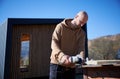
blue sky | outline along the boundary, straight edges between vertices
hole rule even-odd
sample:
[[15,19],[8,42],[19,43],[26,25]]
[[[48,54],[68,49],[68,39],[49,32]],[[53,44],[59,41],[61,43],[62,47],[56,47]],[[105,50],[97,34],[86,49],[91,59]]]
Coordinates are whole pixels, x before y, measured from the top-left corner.
[[0,24],[4,23],[4,21],[8,18],[73,18],[76,14],[78,12],[81,10],[85,10],[88,14],[89,15],[89,19],[87,25],[88,35],[88,39],[92,39],[103,36],[116,34],[120,33],[120,0],[0,0]]

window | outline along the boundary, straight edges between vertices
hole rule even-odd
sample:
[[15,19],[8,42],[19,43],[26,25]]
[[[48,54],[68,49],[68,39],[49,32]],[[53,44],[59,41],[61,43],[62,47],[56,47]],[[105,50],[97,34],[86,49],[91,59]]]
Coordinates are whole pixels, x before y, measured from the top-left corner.
[[20,68],[21,72],[27,72],[28,70],[29,63],[29,59],[30,45],[30,35],[28,34],[22,34],[21,37],[21,46],[20,59]]

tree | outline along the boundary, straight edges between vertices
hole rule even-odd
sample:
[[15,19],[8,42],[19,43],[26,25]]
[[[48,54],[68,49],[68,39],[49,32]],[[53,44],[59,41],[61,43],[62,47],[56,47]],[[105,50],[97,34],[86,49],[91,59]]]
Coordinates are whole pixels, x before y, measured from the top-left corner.
[[116,53],[114,49],[115,45],[113,40],[110,40],[102,38],[101,39],[97,39],[93,41],[92,42],[92,43],[89,49],[88,48],[89,52],[89,57],[96,60],[108,60],[115,59]]

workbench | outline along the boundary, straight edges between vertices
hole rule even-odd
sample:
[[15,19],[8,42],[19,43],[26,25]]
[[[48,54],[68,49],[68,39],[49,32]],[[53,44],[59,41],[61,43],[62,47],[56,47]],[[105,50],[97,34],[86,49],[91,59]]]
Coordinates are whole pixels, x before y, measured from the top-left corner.
[[84,65],[82,66],[83,72],[83,79],[120,79],[120,64],[107,64],[105,65]]

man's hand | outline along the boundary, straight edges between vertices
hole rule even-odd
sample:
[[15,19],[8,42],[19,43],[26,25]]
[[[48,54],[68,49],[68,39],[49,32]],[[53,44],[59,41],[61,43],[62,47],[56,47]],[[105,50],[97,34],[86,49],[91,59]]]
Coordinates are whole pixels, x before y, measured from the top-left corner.
[[69,56],[67,55],[65,55],[63,56],[64,62],[62,65],[66,67],[74,68],[75,67],[75,63],[71,63],[69,60]]

